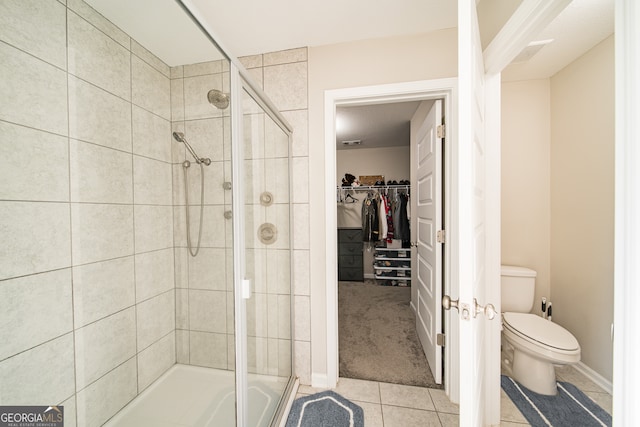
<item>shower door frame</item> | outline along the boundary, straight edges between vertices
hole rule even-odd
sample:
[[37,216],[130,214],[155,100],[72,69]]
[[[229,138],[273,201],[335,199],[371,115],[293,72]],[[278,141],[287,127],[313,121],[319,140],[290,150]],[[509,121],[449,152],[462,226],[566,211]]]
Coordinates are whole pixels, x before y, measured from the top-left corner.
[[[237,426],[245,426],[248,419],[248,398],[247,319],[246,302],[248,298],[242,294],[250,284],[244,283],[246,269],[245,260],[245,198],[244,193],[245,183],[242,164],[244,158],[243,91],[247,92],[262,109],[280,128],[288,137],[288,161],[290,173],[291,161],[292,131],[290,126],[269,101],[261,90],[253,85],[247,72],[232,61],[230,69],[232,160],[232,179],[234,190],[232,202],[234,243],[233,247],[234,273],[234,290],[236,349],[236,384],[242,384],[244,387],[236,387]],[[293,263],[290,262],[290,319],[291,331],[290,335],[291,375],[272,420],[281,420],[287,409],[283,403],[293,392],[296,380],[295,375],[294,335],[293,330],[294,321],[293,286]],[[293,234],[291,230],[293,211],[290,191],[289,193],[289,251],[291,256],[293,249]],[[292,176],[289,172],[289,189],[292,189]]]
[[[232,155],[231,160],[233,190],[232,195],[233,229],[234,311],[236,398],[236,426],[248,427],[248,375],[246,299],[243,294],[245,271],[245,235],[244,178],[243,174],[244,146],[242,90],[245,90],[263,110],[288,136],[289,188],[293,188],[292,183],[291,169],[292,127],[260,87],[253,82],[251,75],[236,57],[232,55],[206,21],[192,0],[175,0],[209,39],[230,61],[230,110]],[[295,374],[294,333],[293,262],[290,262],[290,334],[291,372],[288,382],[272,420],[281,421],[292,401],[291,397],[297,381]],[[290,191],[289,208],[289,252],[293,253],[293,235],[291,231],[293,220],[292,196]]]

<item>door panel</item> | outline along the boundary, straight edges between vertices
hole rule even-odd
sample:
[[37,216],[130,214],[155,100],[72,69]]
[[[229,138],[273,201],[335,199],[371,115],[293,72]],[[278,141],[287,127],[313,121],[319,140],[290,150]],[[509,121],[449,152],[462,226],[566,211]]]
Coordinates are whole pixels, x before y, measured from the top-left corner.
[[459,189],[458,193],[459,213],[459,263],[458,267],[459,283],[459,311],[451,314],[461,316],[459,325],[460,371],[460,425],[476,426],[483,425],[485,420],[485,358],[485,315],[475,316],[474,298],[481,304],[485,304],[485,263],[486,241],[485,200],[485,125],[484,121],[485,98],[484,69],[475,4],[475,0],[460,0],[458,4],[459,58],[459,156],[458,171]]
[[417,271],[412,281],[417,288],[416,329],[434,378],[437,384],[442,384],[442,348],[437,345],[437,334],[442,331],[441,299],[442,295],[442,245],[436,242],[436,234],[442,224],[442,180],[442,147],[441,138],[437,138],[437,128],[442,118],[442,101],[437,99],[417,132],[417,204],[416,234],[417,240]]

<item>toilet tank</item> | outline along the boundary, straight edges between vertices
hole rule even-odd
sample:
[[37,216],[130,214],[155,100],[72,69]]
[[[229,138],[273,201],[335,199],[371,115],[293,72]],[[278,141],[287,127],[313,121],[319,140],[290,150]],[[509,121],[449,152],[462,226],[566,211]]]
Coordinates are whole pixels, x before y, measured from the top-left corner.
[[501,265],[501,312],[512,312],[529,313],[533,307],[534,301],[535,285],[536,271],[530,269],[525,267],[506,265]]

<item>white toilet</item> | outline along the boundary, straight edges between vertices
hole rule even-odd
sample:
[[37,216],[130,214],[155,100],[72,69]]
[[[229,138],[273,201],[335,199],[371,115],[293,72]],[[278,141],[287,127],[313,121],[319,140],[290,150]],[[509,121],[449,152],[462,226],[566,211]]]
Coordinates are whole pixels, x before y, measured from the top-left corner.
[[557,394],[556,379],[554,365],[565,365],[579,362],[581,350],[576,338],[568,331],[559,325],[530,312],[533,307],[536,271],[523,267],[502,265],[501,275],[502,341],[502,353],[503,369],[514,379],[529,389],[540,394],[549,395]]

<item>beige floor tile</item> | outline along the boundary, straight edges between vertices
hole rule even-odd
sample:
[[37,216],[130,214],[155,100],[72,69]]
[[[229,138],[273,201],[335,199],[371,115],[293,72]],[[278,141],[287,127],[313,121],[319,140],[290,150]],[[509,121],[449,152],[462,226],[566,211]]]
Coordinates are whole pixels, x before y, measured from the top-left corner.
[[334,391],[348,399],[358,401],[381,404],[379,386],[377,382],[345,378],[340,378],[337,386]]
[[500,427],[519,427],[530,426],[530,424],[525,422],[526,423],[517,423],[505,421],[503,421],[500,423]]
[[436,412],[392,406],[382,405],[384,423],[384,427],[441,427],[440,421]]
[[434,389],[428,389],[435,406],[436,411],[441,412],[455,414],[459,414],[459,405],[452,403],[446,395],[444,390]]
[[428,389],[426,388],[385,383],[379,383],[381,400],[382,404],[418,409],[435,411],[435,407],[433,403]]
[[556,368],[556,374],[557,380],[571,383],[584,392],[588,391],[592,391],[601,393],[605,393],[606,391],[571,366],[564,366],[560,368]]
[[443,427],[458,427],[459,425],[459,415],[457,414],[442,413],[438,413],[438,416]]
[[328,390],[327,389],[323,388],[315,388],[310,386],[304,385],[300,385],[298,389],[298,393],[306,395],[318,393],[324,391]]
[[364,413],[364,425],[367,427],[384,427],[383,419],[382,414],[382,408],[380,404],[376,404],[367,402],[354,401],[354,403],[361,407]]
[[601,393],[589,391],[585,391],[584,393],[597,403],[599,406],[610,414],[612,414],[612,396],[607,393]]
[[505,392],[505,391],[501,389],[501,409],[500,413],[502,422],[527,423],[526,419]]

